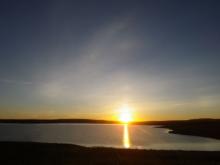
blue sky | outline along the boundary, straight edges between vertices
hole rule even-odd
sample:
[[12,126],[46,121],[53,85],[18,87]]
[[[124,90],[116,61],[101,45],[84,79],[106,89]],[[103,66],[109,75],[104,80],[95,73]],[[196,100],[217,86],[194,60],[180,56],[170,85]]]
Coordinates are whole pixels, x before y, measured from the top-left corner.
[[1,118],[95,118],[109,119],[117,115],[117,109],[124,104],[128,104],[132,108],[139,119],[146,120],[181,119],[207,117],[220,117],[220,82],[220,67],[219,63],[220,59],[220,3],[216,0],[166,0],[150,0],[140,1],[119,0],[105,1],[97,0],[93,1],[49,0],[30,1],[2,0],[0,4],[0,52],[0,112]]

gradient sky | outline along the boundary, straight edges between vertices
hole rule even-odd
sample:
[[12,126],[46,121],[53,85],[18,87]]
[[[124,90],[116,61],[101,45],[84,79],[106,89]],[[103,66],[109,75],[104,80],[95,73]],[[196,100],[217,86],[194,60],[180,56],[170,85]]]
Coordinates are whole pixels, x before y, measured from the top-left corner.
[[220,117],[220,0],[110,0],[106,1],[102,0],[38,0],[34,1],[28,0],[0,0],[0,114],[0,118],[79,118],[114,119],[120,106],[127,104],[133,109],[136,119],[145,120],[186,119],[190,118]]

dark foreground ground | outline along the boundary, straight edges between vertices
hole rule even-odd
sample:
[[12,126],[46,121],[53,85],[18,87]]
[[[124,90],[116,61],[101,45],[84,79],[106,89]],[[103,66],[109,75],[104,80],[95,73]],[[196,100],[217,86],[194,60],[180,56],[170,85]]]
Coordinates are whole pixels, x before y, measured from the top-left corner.
[[148,150],[121,149],[103,148],[88,148],[74,145],[58,144],[31,143],[12,142],[0,142],[0,164],[3,165],[75,165],[73,164],[82,165],[94,165],[98,164],[103,165],[113,164],[118,165],[137,165],[141,164],[152,165],[220,165],[220,151],[215,152],[201,151],[170,151]]

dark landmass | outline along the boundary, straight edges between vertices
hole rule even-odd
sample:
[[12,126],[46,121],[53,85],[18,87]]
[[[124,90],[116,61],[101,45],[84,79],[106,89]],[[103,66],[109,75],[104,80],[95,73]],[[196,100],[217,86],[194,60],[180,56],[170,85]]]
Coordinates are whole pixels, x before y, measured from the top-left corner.
[[171,129],[170,133],[180,134],[187,135],[199,136],[203,137],[207,137],[211,138],[220,139],[220,119],[191,119],[193,120],[175,121],[163,121],[147,122],[137,123],[140,124],[144,124],[161,125],[158,127]]
[[[162,121],[152,121],[138,122],[134,122],[131,124],[142,125],[158,125],[158,127],[167,128],[171,129],[170,133],[198,136],[211,138],[220,139],[220,119],[192,119],[190,120],[182,120]],[[45,124],[50,123],[75,123],[104,124],[117,124],[120,122],[114,121],[101,120],[81,119],[59,119],[43,120],[23,119],[16,119],[18,120],[12,119],[0,119],[0,123],[16,123],[25,124],[32,123],[36,124],[43,123]]]
[[151,165],[220,165],[220,151],[176,151],[154,150],[123,149],[103,148],[89,148],[75,145],[63,144],[36,143],[17,142],[0,142],[0,164],[5,165],[71,165],[75,164],[80,165],[136,165],[144,164]]
[[115,121],[101,120],[85,119],[0,119],[0,123],[13,123],[26,124],[30,123],[28,124],[45,124],[49,123],[47,124],[58,123],[77,123],[94,124],[114,124],[119,123]]

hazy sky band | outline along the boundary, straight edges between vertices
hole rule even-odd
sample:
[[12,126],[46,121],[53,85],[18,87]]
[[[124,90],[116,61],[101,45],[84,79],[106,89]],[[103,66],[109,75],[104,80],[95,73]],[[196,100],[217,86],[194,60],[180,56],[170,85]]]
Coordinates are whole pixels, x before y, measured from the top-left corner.
[[51,1],[47,0],[31,1],[2,0],[0,4],[0,51],[0,114],[1,118],[16,117],[57,118],[62,117],[105,118],[103,119],[114,118],[118,108],[121,104],[128,103],[137,113],[138,118],[149,120],[161,119],[211,117],[220,117],[220,84],[220,64],[220,29],[220,2],[216,0],[165,0],[159,0],[131,1],[127,0],[97,1],[81,1],[61,0]]

